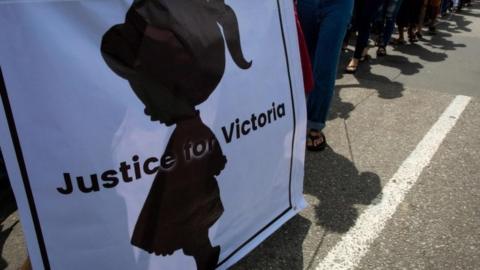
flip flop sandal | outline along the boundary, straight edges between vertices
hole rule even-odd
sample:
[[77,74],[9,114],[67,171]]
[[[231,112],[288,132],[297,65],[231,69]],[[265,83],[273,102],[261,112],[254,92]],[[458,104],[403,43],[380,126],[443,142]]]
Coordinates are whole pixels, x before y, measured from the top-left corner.
[[[306,147],[308,151],[316,152],[322,151],[326,148],[327,144],[326,139],[323,133],[312,129],[312,130],[309,131],[307,136],[307,140],[311,140],[312,144],[312,145],[309,146],[308,143]],[[323,139],[322,143],[315,145],[315,141],[321,140],[319,139]],[[312,132],[318,132],[318,134],[313,135]]]

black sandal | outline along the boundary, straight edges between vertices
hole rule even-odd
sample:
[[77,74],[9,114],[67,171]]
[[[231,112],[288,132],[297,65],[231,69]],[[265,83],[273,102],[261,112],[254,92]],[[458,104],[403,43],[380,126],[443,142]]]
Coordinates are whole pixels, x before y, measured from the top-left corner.
[[416,33],[411,32],[413,33],[409,33],[408,35],[409,41],[412,45],[413,44],[419,41],[416,35],[414,34]]
[[382,57],[387,55],[386,47],[384,46],[379,46],[377,50],[377,56]]
[[[314,129],[310,129],[308,132],[307,137],[307,147],[306,145],[307,150],[315,152],[323,151],[326,148],[327,144],[325,136],[322,132]],[[318,142],[321,138],[323,142],[317,145],[316,146],[315,142]],[[311,145],[308,145],[308,140],[312,141],[311,142]],[[317,134],[312,134],[315,133]]]

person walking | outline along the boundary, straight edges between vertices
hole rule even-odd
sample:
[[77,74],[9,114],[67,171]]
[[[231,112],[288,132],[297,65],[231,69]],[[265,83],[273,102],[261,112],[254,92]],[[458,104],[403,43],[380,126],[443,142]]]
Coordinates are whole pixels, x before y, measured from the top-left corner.
[[451,7],[452,3],[452,1],[450,0],[441,0],[441,16],[443,17],[447,15],[447,12],[450,7]]
[[353,0],[298,0],[297,4],[299,19],[302,26],[313,66],[314,81],[315,85],[312,91],[307,98],[307,116],[308,120],[307,129],[307,149],[311,151],[319,151],[324,150],[327,144],[326,139],[322,131],[324,129],[333,94],[338,64],[342,43],[349,23],[351,19],[353,4]]
[[421,33],[416,33],[415,31],[420,22],[419,22],[421,15],[423,5],[423,1],[413,0],[404,0],[400,8],[397,18],[397,22],[399,34],[399,38],[396,40],[396,44],[399,45],[405,44],[404,30],[407,28],[408,37],[410,43],[414,43],[418,41],[418,35]]
[[378,40],[377,56],[384,56],[387,54],[386,47],[389,43],[391,38],[394,31],[396,19],[402,2],[404,0],[385,0],[381,7],[380,12],[380,32]]
[[312,60],[315,85],[312,92],[307,96],[307,116],[308,120],[307,129],[307,149],[311,151],[320,151],[326,148],[327,142],[322,131],[325,125],[333,94],[337,72],[337,68],[343,39],[352,15],[353,4],[353,0],[298,0],[297,6],[300,23],[304,32],[310,56]]
[[364,61],[367,59],[368,45],[371,30],[371,26],[377,15],[381,5],[383,4],[384,0],[366,0],[362,3],[360,3],[360,9],[359,16],[356,22],[358,29],[358,34],[355,47],[354,55],[345,69],[346,73],[355,73],[358,67],[359,63]]

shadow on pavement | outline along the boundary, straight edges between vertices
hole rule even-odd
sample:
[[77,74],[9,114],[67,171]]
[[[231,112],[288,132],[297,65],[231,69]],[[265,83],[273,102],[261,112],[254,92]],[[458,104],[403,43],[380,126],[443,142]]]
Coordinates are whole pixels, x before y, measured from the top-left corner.
[[18,221],[4,229],[4,222],[11,214],[15,212],[17,208],[10,185],[8,179],[5,168],[2,155],[0,151],[0,269],[5,269],[8,265],[7,261],[2,257],[4,246],[7,239],[15,227],[18,223]]
[[[372,172],[360,172],[350,160],[336,153],[328,147],[325,151],[318,153],[307,153],[305,174],[304,193],[317,198],[320,203],[311,206],[314,210],[314,216],[308,217],[308,210],[304,212],[303,216],[297,215],[283,226],[240,262],[231,268],[235,270],[268,269],[291,270],[309,269],[313,264],[313,259],[322,245],[324,236],[329,232],[340,233],[345,233],[354,225],[359,215],[356,205],[369,205],[381,192],[380,177]],[[313,250],[303,251],[307,248],[304,242],[312,225],[312,221],[324,230],[323,236],[319,235],[319,239],[315,238]],[[315,253],[309,258],[304,258],[304,253]]]
[[[385,76],[372,73],[371,70],[372,68],[370,63],[367,62],[362,65],[361,70],[354,75],[358,82],[357,87],[375,89],[378,93],[378,97],[385,99],[393,99],[402,97],[405,89],[402,83],[397,82],[392,80]],[[384,87],[380,85],[388,85],[388,87]]]
[[17,210],[17,208],[10,186],[5,186],[7,187],[1,187],[0,190],[0,224],[2,224],[4,220],[12,214]]
[[[472,21],[466,19],[464,15],[468,14],[467,11],[461,11],[461,13],[459,14],[450,14],[443,18],[445,23],[440,23],[438,26],[440,30],[446,31],[452,33],[456,33],[469,32],[473,31],[471,29],[467,27],[473,23]],[[472,12],[471,14],[470,12],[471,16],[475,16]],[[447,23],[452,21],[453,25],[449,23]]]
[[452,34],[445,32],[437,32],[437,34],[431,37],[430,41],[425,41],[423,44],[434,49],[442,50],[447,51],[453,51],[457,49],[458,48],[465,48],[466,44],[456,43],[449,39],[450,38],[452,37]]
[[[354,104],[342,101],[340,93],[343,88],[366,88],[376,90],[379,98],[386,99],[393,99],[402,97],[405,90],[404,85],[387,77],[387,76],[372,73],[372,66],[377,65],[382,65],[399,69],[400,74],[409,75],[418,74],[423,67],[420,63],[412,62],[405,56],[389,55],[383,59],[371,59],[362,63],[355,74],[353,75],[357,82],[357,83],[337,85],[332,98],[332,105],[328,116],[328,120],[333,120],[337,118],[344,119],[349,119],[350,113],[360,104]],[[344,71],[345,66],[347,65],[352,56],[352,52],[351,51],[347,53],[342,53],[339,64],[337,74],[337,79],[341,79],[345,76]],[[376,53],[371,48],[369,54]]]
[[[468,26],[472,24],[472,21],[466,19],[466,17],[462,14],[468,12],[463,10],[461,14],[450,14],[444,18],[440,20],[437,26],[437,32],[435,35],[431,36],[430,40],[424,40],[425,42],[423,44],[431,48],[443,50],[448,51],[452,51],[458,48],[464,48],[467,46],[464,44],[452,42],[452,37],[456,34],[470,32],[473,30]],[[422,56],[419,54],[420,58]]]
[[[422,64],[415,62],[411,62],[407,57],[400,55],[388,55],[387,57],[379,58],[374,59],[369,62],[369,64],[374,65],[380,65],[389,67],[399,69],[400,74],[407,75],[414,75],[420,72],[420,70],[424,67]],[[446,55],[443,56],[428,52],[429,53],[424,53],[424,57],[428,57],[434,61],[441,61],[445,59]]]
[[[396,46],[394,47],[393,51],[397,51],[407,55],[416,56],[425,61],[432,62],[440,62],[446,60],[448,54],[437,52],[432,51],[418,44],[408,44],[410,45],[406,45]],[[423,68],[422,64],[418,64],[419,66],[417,73],[418,73],[421,68]],[[391,55],[393,56],[391,56],[386,57],[389,59],[396,56]],[[413,75],[414,73],[409,74],[407,73],[402,73],[408,75]],[[402,63],[398,64],[402,65]]]
[[462,10],[460,13],[460,15],[465,16],[477,18],[480,18],[480,14],[478,13],[473,13],[472,10],[477,10],[478,8],[478,6],[473,3],[474,6],[471,7],[467,9]]
[[296,215],[276,232],[261,244],[252,252],[231,268],[233,270],[250,270],[257,269],[261,270],[265,269],[288,270],[297,270],[304,269],[303,252],[303,243],[311,226],[312,222],[308,219],[299,215]]
[[339,154],[335,153],[331,148],[327,147],[322,153],[315,153],[307,155],[304,192],[319,199],[319,205],[315,206],[316,218],[316,222],[328,231],[338,233],[345,233],[354,225],[359,215],[356,205],[369,205],[381,192],[381,185],[379,176],[372,172],[360,172],[352,161]]
[[[19,222],[20,221],[16,221],[16,222],[4,230],[3,226],[5,225],[0,224],[0,254],[2,254],[4,245],[9,236],[12,232],[14,228]],[[7,261],[4,258],[0,257],[0,269],[6,269],[8,265]]]
[[1,151],[0,152],[0,224],[2,224],[7,217],[17,210],[17,207],[15,201],[6,170],[5,164],[3,158]]
[[[276,231],[245,257],[229,269],[234,270],[261,270],[265,269],[286,270],[295,270],[304,269],[304,242],[307,237],[309,231],[312,224],[311,217],[306,218],[304,214],[295,216],[283,225]],[[301,163],[297,160],[294,160],[295,163]]]

